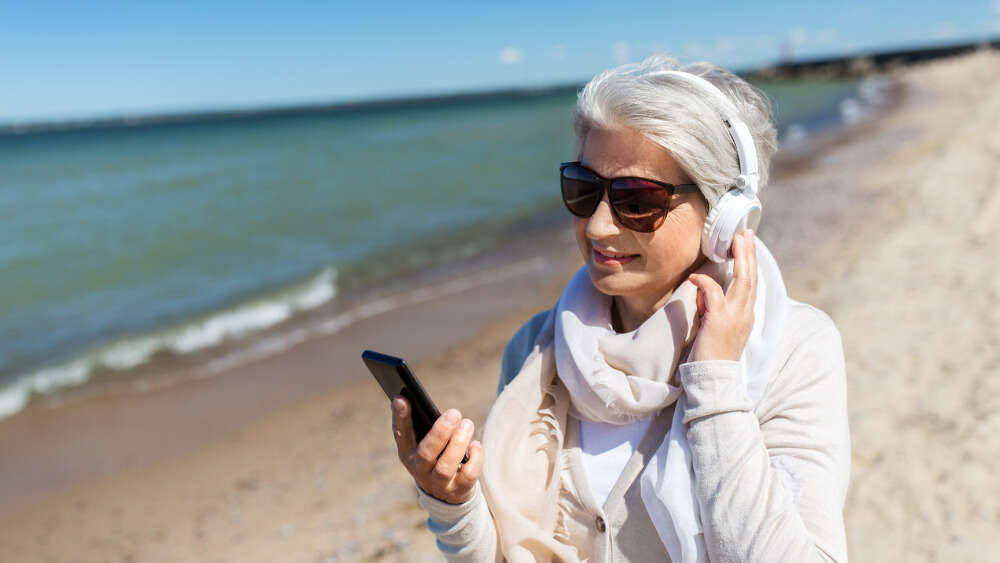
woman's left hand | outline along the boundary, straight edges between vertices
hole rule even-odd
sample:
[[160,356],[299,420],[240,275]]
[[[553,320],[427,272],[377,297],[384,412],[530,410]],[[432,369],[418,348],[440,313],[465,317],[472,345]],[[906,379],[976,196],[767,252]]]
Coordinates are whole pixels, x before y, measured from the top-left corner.
[[736,236],[732,244],[734,263],[733,281],[725,292],[712,277],[702,274],[690,274],[689,279],[698,288],[697,303],[701,323],[692,348],[691,361],[714,360],[739,360],[751,332],[754,319],[754,307],[757,285],[757,260],[753,230],[746,230]]

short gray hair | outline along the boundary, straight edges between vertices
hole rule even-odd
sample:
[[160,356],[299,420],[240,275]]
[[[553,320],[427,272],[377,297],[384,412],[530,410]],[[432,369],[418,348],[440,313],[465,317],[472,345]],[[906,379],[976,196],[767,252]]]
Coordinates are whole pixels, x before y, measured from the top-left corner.
[[757,153],[761,187],[767,184],[769,163],[777,148],[777,132],[772,120],[771,104],[766,95],[743,79],[715,64],[700,62],[682,66],[669,55],[655,54],[638,63],[631,63],[604,71],[592,79],[579,94],[574,111],[574,126],[579,152],[591,128],[611,129],[626,126],[637,130],[670,152],[682,169],[698,186],[712,209],[739,174],[738,156],[723,116],[730,112],[714,97],[706,96],[701,88],[684,78],[661,73],[667,70],[679,70],[699,76],[717,86],[735,106],[738,116],[749,128]]

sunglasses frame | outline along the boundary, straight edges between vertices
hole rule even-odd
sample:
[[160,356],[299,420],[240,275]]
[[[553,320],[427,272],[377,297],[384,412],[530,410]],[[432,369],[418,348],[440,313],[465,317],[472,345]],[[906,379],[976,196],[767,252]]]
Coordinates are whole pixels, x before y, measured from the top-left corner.
[[597,180],[603,196],[597,200],[590,212],[585,215],[579,215],[572,210],[564,194],[562,198],[567,210],[576,217],[585,218],[592,216],[602,199],[607,196],[612,213],[617,221],[625,227],[638,232],[654,232],[659,226],[661,221],[666,215],[669,209],[665,207],[660,210],[660,214],[656,219],[656,226],[649,230],[634,228],[628,225],[630,221],[623,219],[614,205],[610,205],[611,199],[611,187],[614,182],[620,180],[639,180],[657,185],[667,191],[670,195],[699,192],[698,184],[681,184],[677,185],[652,179],[634,176],[626,176],[610,178],[605,178],[579,161],[573,161],[560,163],[560,180],[561,192],[565,168],[572,166],[581,168],[594,176]]

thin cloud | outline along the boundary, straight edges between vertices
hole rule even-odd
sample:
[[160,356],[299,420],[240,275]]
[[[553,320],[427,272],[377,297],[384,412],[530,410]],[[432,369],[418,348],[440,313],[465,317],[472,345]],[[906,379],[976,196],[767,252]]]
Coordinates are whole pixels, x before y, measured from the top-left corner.
[[498,55],[500,64],[511,65],[517,64],[523,61],[524,55],[522,50],[514,47],[505,47],[500,50]]

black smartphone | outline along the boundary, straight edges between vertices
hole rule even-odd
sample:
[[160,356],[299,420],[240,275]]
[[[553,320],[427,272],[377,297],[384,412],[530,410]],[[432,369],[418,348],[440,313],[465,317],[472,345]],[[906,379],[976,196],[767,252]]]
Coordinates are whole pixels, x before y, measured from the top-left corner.
[[[411,419],[413,423],[415,438],[418,443],[424,438],[440,415],[439,411],[415,375],[403,359],[369,350],[365,350],[362,355],[362,359],[391,402],[398,395],[404,395],[411,407]],[[461,461],[465,464],[468,460],[468,452]]]

